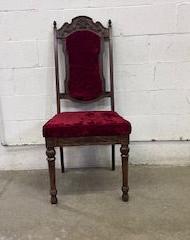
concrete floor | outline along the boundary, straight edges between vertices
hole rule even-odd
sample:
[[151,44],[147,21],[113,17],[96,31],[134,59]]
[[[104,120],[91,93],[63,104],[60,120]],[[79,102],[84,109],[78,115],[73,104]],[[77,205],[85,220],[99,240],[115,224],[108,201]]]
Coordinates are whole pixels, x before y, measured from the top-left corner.
[[69,170],[63,175],[57,170],[58,206],[50,205],[48,194],[49,182],[47,171],[30,171],[0,172],[0,240],[28,240],[32,239],[41,240],[59,240],[61,239],[74,240],[156,240],[160,239],[165,240],[190,240],[190,167],[161,167],[139,166],[130,166],[130,199],[128,203],[122,202],[120,198],[121,194],[120,187],[120,167],[114,173],[108,169],[95,169]]

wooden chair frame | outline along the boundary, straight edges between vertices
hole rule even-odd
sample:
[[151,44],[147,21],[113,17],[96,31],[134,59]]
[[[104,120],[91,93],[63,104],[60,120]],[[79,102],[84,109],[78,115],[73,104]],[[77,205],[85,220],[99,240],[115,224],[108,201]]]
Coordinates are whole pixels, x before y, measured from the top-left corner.
[[[87,137],[65,138],[46,138],[46,152],[49,170],[50,182],[50,187],[51,203],[56,205],[57,201],[56,176],[55,171],[55,147],[60,147],[61,167],[63,173],[64,171],[64,167],[63,146],[101,145],[112,145],[112,170],[116,169],[115,168],[115,144],[121,144],[120,153],[121,151],[122,167],[122,177],[123,175],[122,192],[123,192],[122,197],[123,201],[128,201],[128,171],[129,135],[122,135],[118,136],[95,136]],[[73,101],[82,102],[77,100],[70,97],[68,93],[67,83],[68,79],[67,80],[68,62],[67,54],[64,50],[66,62],[66,69],[65,90],[64,94],[60,92],[59,79],[58,49],[58,41],[61,40],[64,49],[65,44],[65,40],[68,35],[76,31],[88,30],[93,32],[97,34],[102,38],[102,42],[107,40],[109,43],[109,54],[110,76],[110,91],[105,91],[105,82],[104,85],[104,91],[102,95],[96,99],[89,102],[93,102],[105,97],[109,97],[111,101],[111,110],[114,111],[114,94],[113,71],[113,58],[112,35],[112,29],[111,20],[108,21],[108,28],[103,27],[103,25],[99,22],[94,22],[91,18],[84,16],[80,16],[73,19],[71,23],[66,23],[59,29],[57,29],[55,20],[54,23],[54,50],[55,64],[56,86],[57,114],[61,112],[60,101],[62,99],[69,99]],[[102,79],[104,80],[103,73],[103,65],[102,61],[103,57],[103,51],[101,51],[100,58],[100,70],[102,75]]]

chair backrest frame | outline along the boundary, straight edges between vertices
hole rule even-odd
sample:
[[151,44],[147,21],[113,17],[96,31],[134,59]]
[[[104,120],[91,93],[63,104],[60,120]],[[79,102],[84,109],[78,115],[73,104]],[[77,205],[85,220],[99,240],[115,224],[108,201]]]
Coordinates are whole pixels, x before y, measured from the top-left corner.
[[[108,28],[106,28],[99,22],[95,22],[90,18],[86,16],[79,16],[74,18],[73,18],[71,23],[64,23],[61,28],[57,29],[56,21],[53,22],[54,28],[54,54],[55,66],[56,88],[56,95],[57,109],[57,113],[61,113],[61,105],[60,103],[61,99],[69,99],[76,102],[87,103],[95,102],[105,97],[109,97],[111,101],[111,110],[114,111],[114,93],[113,70],[113,55],[112,32],[112,27],[111,20],[108,21]],[[73,33],[77,31],[83,31],[83,30],[87,31],[91,31],[100,36],[101,38],[101,50],[99,58],[100,62],[100,73],[103,85],[103,92],[98,98],[88,101],[81,101],[73,98],[69,95],[68,90],[68,70],[69,68],[67,51],[66,53],[65,48],[65,41],[68,36]],[[66,75],[64,83],[65,87],[65,92],[60,92],[59,71],[58,41],[60,40],[63,45],[63,49],[65,57],[65,65]],[[110,90],[106,91],[105,85],[105,81],[103,73],[103,50],[105,41],[108,41],[109,47],[108,45],[109,51],[109,66]]]

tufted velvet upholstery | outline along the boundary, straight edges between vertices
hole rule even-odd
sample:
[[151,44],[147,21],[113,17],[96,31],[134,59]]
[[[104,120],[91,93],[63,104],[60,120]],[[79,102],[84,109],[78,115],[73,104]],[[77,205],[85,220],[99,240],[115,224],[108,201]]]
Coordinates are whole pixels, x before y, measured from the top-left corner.
[[77,31],[69,35],[66,39],[66,50],[68,58],[69,69],[67,74],[68,88],[68,93],[72,98],[83,101],[87,101],[92,100],[98,98],[102,94],[103,90],[103,86],[102,77],[100,74],[100,63],[99,58],[101,50],[101,38],[96,34],[90,31],[82,30],[84,31]]
[[89,111],[85,112],[65,112],[57,114],[51,119],[43,126],[43,136],[46,137],[64,138],[67,137],[76,137],[97,136],[110,136],[123,135],[127,135],[131,133],[131,125],[128,121],[124,119],[115,112],[111,111]]

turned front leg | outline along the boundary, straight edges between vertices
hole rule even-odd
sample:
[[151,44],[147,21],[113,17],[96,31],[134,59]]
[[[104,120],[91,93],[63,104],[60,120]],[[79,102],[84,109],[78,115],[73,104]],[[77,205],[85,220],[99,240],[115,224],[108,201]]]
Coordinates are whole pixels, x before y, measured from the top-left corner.
[[128,157],[129,151],[128,144],[124,145],[122,144],[120,149],[122,162],[122,192],[123,192],[122,196],[122,200],[126,202],[126,200],[127,202],[129,197],[128,194],[128,189],[129,191],[128,182]]
[[48,164],[49,170],[50,184],[50,188],[51,202],[52,204],[56,204],[57,203],[57,199],[56,195],[57,195],[56,185],[56,181],[55,166],[55,155],[56,153],[54,148],[52,147],[47,147],[47,151],[46,152]]

